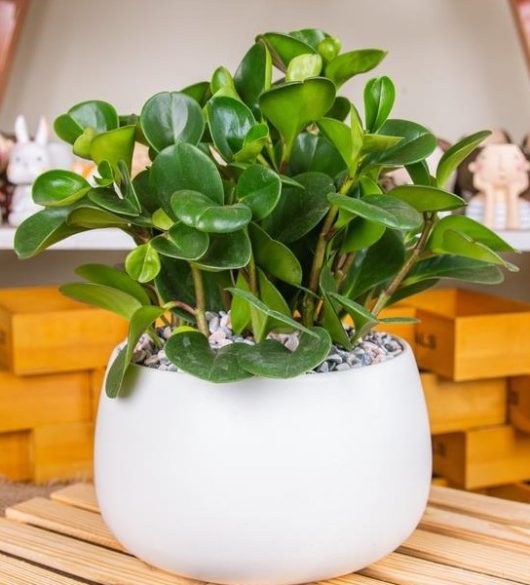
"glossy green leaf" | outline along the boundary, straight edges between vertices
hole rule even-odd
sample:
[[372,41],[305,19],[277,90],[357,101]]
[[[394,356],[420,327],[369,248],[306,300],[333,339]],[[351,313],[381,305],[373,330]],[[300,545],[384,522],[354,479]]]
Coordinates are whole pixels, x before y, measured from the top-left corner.
[[336,96],[333,104],[329,111],[326,113],[326,117],[335,119],[343,121],[350,115],[352,105],[349,99],[343,96]]
[[176,222],[169,230],[166,234],[157,236],[151,240],[151,245],[159,254],[179,259],[188,260],[199,260],[206,252],[209,245],[209,238],[208,234],[188,226],[180,222]]
[[335,97],[335,86],[327,78],[311,78],[301,82],[294,82],[273,87],[273,88],[261,94],[259,101],[260,107],[264,115],[280,133],[284,139],[286,152],[290,153],[297,135],[312,122],[316,122],[325,116],[333,104]]
[[392,109],[395,99],[395,88],[393,83],[390,78],[384,76],[370,80],[366,85],[364,91],[364,97],[365,119],[366,127],[369,132],[376,132],[387,119]]
[[298,260],[292,251],[286,246],[280,242],[271,238],[261,227],[253,223],[249,225],[249,233],[252,243],[253,250],[256,263],[268,273],[277,278],[292,285],[297,286],[301,284],[303,275],[301,266]]
[[421,160],[415,163],[407,164],[405,167],[410,177],[415,185],[431,186],[432,182],[429,168],[426,160]]
[[369,331],[379,323],[379,319],[369,311],[362,305],[342,295],[335,293],[329,293],[331,297],[341,305],[352,318],[354,325],[355,333],[352,342],[362,339]]
[[426,158],[435,150],[437,143],[436,137],[428,130],[424,127],[416,123],[403,120],[393,119],[389,119],[379,128],[379,133],[388,136],[401,137],[400,141],[392,147],[383,151],[371,154],[368,158],[367,163],[387,166],[400,165],[406,165],[417,162]]
[[402,230],[413,230],[421,227],[423,220],[422,215],[415,210],[411,205],[397,198],[390,195],[371,195],[358,199],[336,194],[331,194],[327,197],[330,203],[350,213],[390,228],[396,228]]
[[472,153],[484,139],[492,133],[489,131],[481,131],[467,137],[458,142],[449,148],[442,156],[438,164],[436,174],[436,182],[439,187],[443,187],[448,181],[451,175],[461,163],[465,160],[467,156]]
[[327,33],[320,29],[310,28],[301,29],[289,32],[288,35],[305,43],[314,49],[317,50],[321,42],[326,39],[331,38]]
[[333,37],[329,37],[322,40],[318,45],[317,49],[319,53],[323,58],[327,62],[333,60],[339,53],[341,49],[341,44],[338,38]]
[[32,195],[33,199],[37,204],[48,207],[60,207],[70,205],[84,197],[91,188],[88,182],[83,177],[76,173],[70,171],[57,169],[42,173],[34,182],[32,188]]
[[82,135],[85,129],[92,128],[97,134],[118,128],[119,124],[118,114],[113,106],[106,102],[95,100],[80,103],[72,107],[67,113],[60,116],[54,121],[54,129],[56,134],[63,140],[72,144]]
[[136,175],[132,181],[133,186],[141,207],[151,214],[161,207],[155,192],[151,187],[150,182],[150,170],[145,170]]
[[176,145],[168,147],[156,157],[150,171],[150,184],[165,211],[171,213],[171,197],[176,191],[185,190],[191,190],[198,191],[206,195],[213,201],[222,205],[224,201],[224,192],[221,178],[214,162],[205,154],[195,146],[185,143],[181,143]]
[[[239,335],[251,325],[251,316],[250,305],[245,299],[240,296],[234,296],[231,301],[230,317],[232,330],[233,330],[235,334]],[[243,273],[239,271],[237,279],[235,284],[236,288],[250,292],[250,289]]]
[[327,64],[325,71],[326,76],[328,77],[339,87],[353,77],[359,74],[367,72],[373,69],[383,60],[387,53],[385,51],[377,49],[362,49],[341,54],[337,56]]
[[249,238],[245,230],[241,230],[235,232],[224,234],[219,233],[215,234],[210,234],[210,241],[208,251],[196,264],[205,270],[215,271],[242,268],[248,265],[251,257],[251,246]]
[[175,222],[163,209],[159,208],[153,213],[151,219],[154,226],[159,229],[163,231],[167,231],[173,226]]
[[250,208],[254,219],[259,220],[263,219],[271,213],[279,201],[282,187],[279,175],[269,168],[257,164],[249,167],[242,173],[238,180],[236,192],[238,199]]
[[256,122],[250,109],[242,102],[231,97],[223,96],[218,97],[214,96],[209,102],[207,107],[208,117],[208,123],[211,135],[216,148],[225,160],[229,162],[234,158],[234,154],[242,150],[247,135]]
[[110,212],[127,216],[134,217],[138,216],[140,213],[140,208],[128,200],[122,199],[113,189],[109,188],[100,187],[98,188],[90,189],[88,193],[88,198],[98,206]]
[[112,312],[125,319],[130,320],[135,311],[139,309],[142,305],[138,299],[128,293],[110,286],[92,283],[72,283],[64,285],[59,288],[60,292],[66,296],[80,302]]
[[234,161],[246,162],[247,161],[254,161],[256,158],[267,144],[269,140],[269,129],[267,123],[260,123],[251,127],[244,139],[242,148],[234,154]]
[[352,346],[351,340],[345,329],[341,318],[339,314],[339,308],[338,304],[330,295],[337,292],[337,284],[329,267],[326,264],[321,271],[319,282],[320,291],[322,295],[322,314],[320,320],[321,324],[329,333],[333,341],[341,347],[350,350]]
[[231,205],[218,205],[205,195],[196,191],[183,190],[174,193],[171,199],[171,207],[176,217],[188,226],[204,232],[213,233],[228,233],[240,230],[252,220],[252,213],[249,207],[241,202]]
[[214,72],[210,84],[211,93],[214,95],[219,91],[227,87],[233,88],[235,91],[234,80],[229,70],[223,66],[219,66]]
[[149,242],[148,244],[143,244],[132,250],[127,256],[125,262],[125,267],[128,273],[132,278],[141,283],[146,283],[151,281],[159,274],[161,267],[160,260],[157,252]]
[[66,225],[66,219],[72,208],[61,207],[63,208],[50,208],[39,211],[23,221],[16,231],[14,241],[14,248],[17,255],[20,259],[26,259],[34,256],[43,250],[60,241],[65,239],[74,234],[84,230],[81,228]]
[[402,139],[401,137],[393,136],[388,136],[380,134],[364,134],[362,145],[362,153],[364,154],[376,152],[380,152],[388,149],[400,142]]
[[320,129],[326,137],[337,149],[349,169],[356,165],[357,159],[361,149],[362,143],[355,139],[354,133],[352,133],[351,128],[341,121],[330,118],[324,118],[317,123]]
[[355,217],[349,224],[341,246],[341,251],[344,253],[354,252],[371,246],[381,238],[386,230],[386,226],[366,219],[361,217]]
[[293,353],[276,340],[266,340],[253,346],[243,344],[238,354],[238,363],[246,370],[257,376],[276,378],[291,378],[302,374],[311,370],[323,362],[327,356],[331,347],[331,339],[327,331],[319,327],[313,327],[309,330],[312,335],[305,333],[300,336],[299,345]]
[[231,382],[252,376],[239,365],[238,358],[239,350],[244,344],[234,344],[225,346],[215,351],[211,349],[207,338],[196,330],[189,327],[179,327],[166,343],[165,349],[168,359],[181,370],[201,379],[215,383]]
[[319,76],[323,65],[322,57],[317,54],[303,54],[295,57],[291,60],[287,68],[285,79],[286,82],[299,81],[303,81],[308,78]]
[[336,147],[327,139],[322,136],[306,132],[302,132],[297,137],[291,155],[289,163],[289,170],[291,174],[296,175],[310,171],[325,173],[331,177],[335,177],[340,173],[345,170],[346,164]]
[[91,159],[91,149],[93,140],[97,134],[96,130],[92,127],[88,127],[83,130],[82,134],[78,136],[73,145],[72,149],[74,154],[80,157],[87,159]]
[[132,158],[134,147],[136,131],[136,126],[130,125],[99,134],[92,140],[90,152],[92,160],[98,165],[104,161],[108,161],[116,173],[118,172],[118,162],[123,161],[129,170],[131,167]]
[[420,212],[432,212],[452,210],[460,208],[466,205],[465,200],[455,194],[433,187],[418,185],[402,185],[388,191],[388,195],[395,197],[407,203]]
[[316,335],[291,317],[280,312],[270,308],[262,301],[250,292],[243,289],[239,289],[234,287],[228,287],[226,290],[235,296],[239,296],[248,302],[254,308],[264,315],[275,320],[291,329],[298,330],[306,333],[309,335]]
[[113,267],[100,264],[85,264],[78,267],[74,272],[79,276],[92,283],[102,285],[120,290],[137,299],[143,305],[150,305],[151,301],[149,296],[145,289],[128,275],[124,272]]
[[196,101],[201,107],[204,107],[211,94],[210,93],[210,83],[206,81],[202,81],[204,82],[199,82],[186,87],[180,90],[180,93],[184,94],[190,97]]
[[202,137],[205,123],[201,107],[194,99],[183,93],[177,92],[161,92],[150,98],[143,107],[140,117],[140,124],[145,137],[153,149],[159,152],[168,146],[183,142],[196,145]]
[[[159,297],[163,303],[168,303],[177,299],[191,306],[195,306],[195,297],[190,265],[188,261],[180,260],[166,256],[160,255],[161,269],[154,281],[154,286]],[[189,323],[195,323],[195,318],[185,311],[177,308],[172,308],[171,311],[180,317],[185,319]],[[218,310],[223,308],[211,294],[207,294],[207,306],[213,310]],[[209,274],[203,273],[203,282],[206,289],[207,287]]]
[[235,87],[240,97],[251,109],[255,115],[258,114],[258,100],[262,92],[270,88],[272,75],[272,62],[270,54],[265,45],[261,43],[255,43],[249,50],[243,58],[234,76]]
[[283,187],[279,202],[271,214],[263,220],[262,226],[269,234],[273,238],[285,243],[293,242],[299,239],[312,230],[322,219],[329,208],[328,194],[334,192],[335,188],[332,179],[323,173],[309,172],[295,176],[296,181],[304,186],[304,190],[293,187]]
[[282,33],[269,32],[259,36],[257,40],[263,42],[269,50],[274,64],[274,65],[284,72],[293,58],[303,54],[316,52],[310,45],[303,41]]
[[72,210],[67,217],[66,222],[69,226],[78,228],[93,229],[112,227],[124,228],[130,224],[130,218],[125,218],[100,208],[94,204],[90,203],[83,203]]
[[441,255],[422,260],[417,263],[402,284],[405,287],[427,280],[439,279],[443,278],[483,284],[500,284],[504,279],[503,274],[499,267],[490,263],[463,257],[451,255]]
[[127,342],[125,346],[121,348],[110,367],[106,377],[105,387],[106,393],[109,398],[114,398],[118,396],[125,376],[133,356],[135,348],[140,338],[143,334],[151,325],[155,321],[165,312],[162,307],[148,306],[144,306],[135,311],[131,318],[129,329]]

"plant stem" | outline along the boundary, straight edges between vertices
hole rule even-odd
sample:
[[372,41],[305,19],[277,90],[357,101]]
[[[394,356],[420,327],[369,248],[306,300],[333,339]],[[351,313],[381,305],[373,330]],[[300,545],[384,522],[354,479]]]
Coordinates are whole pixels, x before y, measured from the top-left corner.
[[201,270],[192,264],[191,265],[191,270],[195,292],[196,304],[195,314],[197,322],[197,325],[201,333],[208,337],[209,331],[205,313],[205,302],[206,304],[204,287]]
[[348,273],[353,263],[355,258],[355,254],[353,253],[348,253],[346,259],[340,268],[337,272],[336,278],[337,286],[340,288],[344,279]]
[[424,214],[425,222],[421,234],[409,257],[395,276],[386,288],[380,295],[372,311],[375,316],[382,310],[411,270],[422,251],[429,235],[434,222],[434,216],[431,212]]
[[[254,256],[252,255],[248,265],[248,281],[250,292],[255,296],[259,297],[259,296],[256,265],[255,264]],[[251,322],[254,338],[259,342],[259,323],[257,311],[253,306],[250,306],[250,310]]]

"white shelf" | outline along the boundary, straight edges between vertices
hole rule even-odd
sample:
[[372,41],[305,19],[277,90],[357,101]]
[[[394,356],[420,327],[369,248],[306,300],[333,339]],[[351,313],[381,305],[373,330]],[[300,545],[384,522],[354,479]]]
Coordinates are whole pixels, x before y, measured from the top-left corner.
[[[92,230],[75,235],[54,245],[49,249],[56,250],[129,250],[133,248],[133,241],[129,236],[120,230],[116,229],[107,229],[103,230]],[[530,251],[530,231],[500,231],[497,233],[517,250],[524,251]],[[13,248],[15,229],[8,227],[2,227],[0,230],[0,250],[12,250]]]
[[[102,251],[121,250],[129,250],[134,247],[133,240],[126,234],[120,230],[116,229],[105,229],[103,230],[92,230],[80,233],[73,236],[52,246],[50,250],[98,250]],[[15,228],[3,227],[0,230],[0,250],[13,250],[13,245],[15,232]]]

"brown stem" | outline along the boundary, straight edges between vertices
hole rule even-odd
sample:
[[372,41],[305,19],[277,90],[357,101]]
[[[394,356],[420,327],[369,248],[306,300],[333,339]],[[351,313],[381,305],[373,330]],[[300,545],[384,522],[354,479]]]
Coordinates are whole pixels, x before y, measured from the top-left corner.
[[344,279],[348,273],[354,261],[355,257],[355,253],[348,253],[344,262],[336,274],[336,281],[339,288],[342,284]]
[[192,307],[186,303],[181,301],[173,301],[164,305],[164,308],[169,310],[173,308],[179,308],[189,313],[194,316],[196,316],[196,310]]
[[208,324],[206,319],[205,310],[206,302],[201,270],[192,264],[191,269],[195,292],[196,304],[195,314],[197,322],[197,325],[201,333],[208,337],[209,333]]
[[375,316],[383,309],[390,298],[392,297],[415,264],[426,243],[434,221],[434,216],[431,214],[424,214],[425,219],[423,228],[419,238],[409,257],[402,267],[379,297],[372,311]]

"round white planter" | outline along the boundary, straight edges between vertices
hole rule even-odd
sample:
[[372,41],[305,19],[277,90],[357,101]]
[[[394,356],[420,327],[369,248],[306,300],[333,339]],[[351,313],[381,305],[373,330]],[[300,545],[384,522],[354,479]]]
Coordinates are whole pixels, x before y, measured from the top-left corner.
[[103,517],[119,541],[131,552],[154,566],[208,582],[236,585],[285,585],[317,581],[357,570],[390,553],[411,534],[423,514],[429,490],[431,470],[431,449],[426,406],[414,357],[408,345],[404,353],[388,362],[350,371],[308,375],[286,380],[255,378],[223,385],[211,384],[181,373],[167,372],[132,366],[123,387],[127,395],[114,400],[101,397],[96,430],[96,490]]

